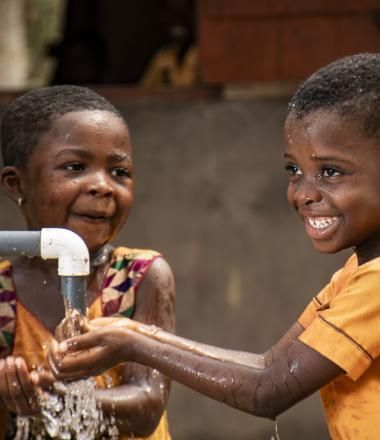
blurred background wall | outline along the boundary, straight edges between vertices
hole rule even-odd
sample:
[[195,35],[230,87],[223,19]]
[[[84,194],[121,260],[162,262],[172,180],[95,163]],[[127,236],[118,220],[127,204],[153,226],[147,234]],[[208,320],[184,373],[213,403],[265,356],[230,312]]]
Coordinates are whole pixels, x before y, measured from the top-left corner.
[[[345,1],[225,0],[175,1],[75,0],[71,1],[3,0],[0,21],[12,13],[16,24],[10,26],[8,35],[0,31],[0,112],[13,97],[32,87],[69,82],[88,85],[108,97],[124,114],[131,130],[136,168],[136,201],[130,219],[116,242],[132,246],[155,248],[164,253],[173,268],[177,287],[177,328],[180,335],[229,348],[261,352],[276,341],[295,320],[311,297],[325,284],[347,255],[322,256],[313,250],[299,221],[286,203],[286,174],[283,168],[282,152],[283,148],[282,127],[288,98],[298,83],[315,69],[340,56],[361,51],[380,51],[378,20],[379,0]],[[247,415],[205,398],[174,383],[169,404],[169,416],[173,440],[233,439],[268,440],[275,437],[274,423]],[[299,438],[319,440],[328,438],[318,396],[314,395],[278,418],[280,440]],[[16,207],[0,194],[0,229],[20,229],[23,224]],[[11,50],[7,43],[12,35],[19,35],[18,48]],[[9,64],[22,73],[16,83]]]

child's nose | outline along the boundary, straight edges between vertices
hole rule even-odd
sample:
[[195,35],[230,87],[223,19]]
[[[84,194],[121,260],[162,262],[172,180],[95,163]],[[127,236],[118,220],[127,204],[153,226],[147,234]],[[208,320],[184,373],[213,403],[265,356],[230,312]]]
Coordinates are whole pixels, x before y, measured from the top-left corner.
[[92,174],[89,178],[86,185],[86,191],[90,193],[91,195],[96,196],[108,196],[113,194],[114,190],[113,182],[109,176],[102,172],[98,172]]
[[299,206],[305,206],[309,205],[313,203],[317,203],[321,201],[323,197],[316,178],[304,178],[294,189],[294,194],[293,198],[296,205]]

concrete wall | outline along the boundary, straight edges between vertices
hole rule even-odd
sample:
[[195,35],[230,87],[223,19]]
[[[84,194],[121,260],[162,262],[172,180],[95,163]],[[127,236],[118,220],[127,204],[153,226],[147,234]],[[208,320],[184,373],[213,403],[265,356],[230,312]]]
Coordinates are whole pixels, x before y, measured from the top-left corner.
[[[163,252],[173,268],[177,286],[177,321],[179,334],[207,343],[231,348],[261,352],[270,347],[294,321],[312,296],[327,282],[331,274],[343,262],[343,256],[324,256],[316,253],[306,237],[301,224],[287,204],[285,194],[287,177],[283,167],[282,125],[287,101],[280,99],[258,99],[249,101],[198,101],[175,103],[152,101],[137,101],[118,105],[125,115],[131,129],[136,170],[136,202],[129,221],[117,242],[132,246],[154,248]],[[175,383],[170,399],[169,415],[173,440],[231,439],[268,440],[275,435],[275,423],[244,414],[201,396]],[[320,440],[328,437],[317,394],[278,418],[278,427],[281,440],[301,438]],[[15,207],[0,195],[0,229],[15,229],[24,226]]]

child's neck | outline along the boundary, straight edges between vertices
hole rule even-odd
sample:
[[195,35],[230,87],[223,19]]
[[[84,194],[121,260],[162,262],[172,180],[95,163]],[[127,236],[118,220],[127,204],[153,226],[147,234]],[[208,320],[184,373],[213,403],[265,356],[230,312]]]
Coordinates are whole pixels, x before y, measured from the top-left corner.
[[106,244],[96,252],[92,254],[90,254],[90,266],[91,272],[94,272],[98,266],[101,266],[109,262],[111,253],[112,252],[114,248],[111,244]]
[[380,236],[378,240],[372,239],[362,243],[358,246],[355,246],[353,249],[357,256],[358,262],[359,265],[364,264],[376,258],[380,257]]

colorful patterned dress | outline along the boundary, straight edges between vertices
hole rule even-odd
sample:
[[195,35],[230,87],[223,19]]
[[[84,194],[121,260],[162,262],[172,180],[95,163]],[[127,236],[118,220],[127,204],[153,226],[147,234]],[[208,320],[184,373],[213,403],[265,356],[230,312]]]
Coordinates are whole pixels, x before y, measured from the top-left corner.
[[[33,314],[17,299],[17,295],[12,277],[12,266],[8,260],[2,260],[0,264],[0,358],[9,355],[22,356],[27,363],[29,369],[33,369],[44,363],[46,349],[53,336]],[[140,283],[153,262],[160,254],[150,250],[131,249],[120,247],[113,250],[110,266],[107,272],[102,289],[98,297],[90,307],[88,311],[88,319],[105,316],[120,316],[132,318],[135,310],[135,299]],[[170,440],[170,435],[168,430],[167,417],[165,412],[155,432],[145,439],[152,440]],[[108,371],[105,376],[97,376],[97,386],[102,387],[109,386],[110,377],[115,387],[119,384],[119,366]],[[11,424],[9,412],[0,407],[0,440],[6,439],[7,427]],[[128,436],[119,436],[120,440],[127,440]]]

